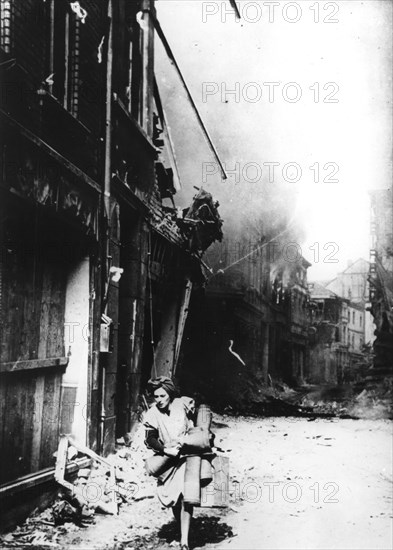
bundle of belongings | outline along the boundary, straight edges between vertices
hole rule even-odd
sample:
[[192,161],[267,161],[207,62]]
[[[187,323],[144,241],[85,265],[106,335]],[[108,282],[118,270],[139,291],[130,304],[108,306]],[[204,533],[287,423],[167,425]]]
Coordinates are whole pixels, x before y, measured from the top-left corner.
[[183,494],[184,502],[201,507],[228,507],[229,489],[229,458],[213,452],[214,436],[210,430],[212,419],[212,413],[209,407],[205,405],[200,405],[196,419],[195,427],[190,427],[184,436],[180,457],[175,457],[156,453],[145,460],[145,466],[148,474],[157,478],[159,486],[164,486],[177,470],[179,461],[185,461]]

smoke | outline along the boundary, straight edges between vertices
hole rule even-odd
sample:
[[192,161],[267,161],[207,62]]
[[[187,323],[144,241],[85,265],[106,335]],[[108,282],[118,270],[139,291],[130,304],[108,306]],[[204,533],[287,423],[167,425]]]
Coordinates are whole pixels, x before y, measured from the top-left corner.
[[[219,212],[224,221],[224,239],[222,244],[211,248],[207,256],[211,259],[213,250],[218,255],[220,249],[231,248],[234,242],[239,244],[239,249],[256,249],[266,243],[274,240],[281,249],[286,243],[297,242],[300,246],[304,237],[303,221],[298,214],[297,204],[299,191],[296,185],[284,180],[281,167],[276,168],[273,178],[270,164],[278,159],[271,157],[273,137],[268,123],[272,116],[271,106],[239,103],[230,99],[224,102],[221,94],[216,94],[204,103],[202,96],[203,82],[205,78],[230,85],[225,79],[231,80],[235,76],[229,59],[225,52],[227,46],[217,49],[213,43],[208,59],[206,51],[199,56],[197,42],[194,56],[188,58],[187,64],[181,63],[181,69],[211,137],[228,174],[228,179],[223,179],[217,162],[209,148],[185,92],[175,71],[158,40],[156,40],[156,53],[157,59],[156,76],[176,154],[182,188],[174,197],[176,205],[184,208],[189,205],[196,192],[195,187],[203,187],[220,203]],[[190,44],[193,40],[180,28],[185,44]],[[228,262],[239,260],[227,254]],[[222,263],[215,268],[224,269],[229,266]],[[168,36],[169,41],[173,44],[179,42]]]

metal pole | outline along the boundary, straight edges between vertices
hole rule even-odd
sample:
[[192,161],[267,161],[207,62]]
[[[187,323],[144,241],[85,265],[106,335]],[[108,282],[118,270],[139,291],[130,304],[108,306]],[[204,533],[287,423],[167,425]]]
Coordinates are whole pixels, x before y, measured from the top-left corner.
[[112,82],[113,60],[113,17],[112,0],[108,0],[108,11],[109,27],[108,36],[107,59],[106,92],[106,104],[105,127],[105,158],[104,181],[104,201],[105,211],[108,221],[108,225],[110,222],[110,201],[111,179],[111,136],[112,114]]
[[160,39],[161,40],[169,59],[175,68],[186,92],[195,114],[198,120],[207,141],[219,165],[222,175],[223,179],[227,179],[227,175],[213,143],[201,117],[187,85],[183,76],[168,42],[161,27],[159,22],[155,16],[151,13],[154,26]]
[[[104,268],[106,272],[106,284],[109,284],[109,268],[108,264],[109,250],[110,224],[110,207],[111,185],[111,143],[112,121],[112,82],[113,60],[113,17],[112,0],[108,0],[108,18],[109,22],[107,54],[106,81],[106,100],[105,123],[105,150],[104,173],[104,215],[106,216],[105,239]],[[105,393],[106,371],[106,360],[101,353],[100,361],[101,371],[100,375],[101,379],[99,430],[99,446],[101,453],[103,451],[106,412],[105,411]],[[104,298],[104,309],[107,310],[107,295]]]

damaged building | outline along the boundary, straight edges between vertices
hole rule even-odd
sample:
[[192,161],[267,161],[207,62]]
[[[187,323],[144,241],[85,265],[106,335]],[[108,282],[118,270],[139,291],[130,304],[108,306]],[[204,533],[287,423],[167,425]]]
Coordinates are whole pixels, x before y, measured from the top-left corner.
[[341,382],[349,368],[348,337],[348,326],[349,318],[348,301],[317,282],[309,283],[310,299],[310,368],[307,381],[314,384],[336,384]]
[[24,500],[24,512],[52,488],[54,457],[60,434],[71,434],[79,443],[105,455],[113,450],[116,438],[131,432],[139,419],[141,394],[149,377],[161,374],[173,375],[177,364],[191,296],[205,278],[201,255],[215,239],[221,238],[221,221],[213,197],[201,190],[185,212],[178,212],[173,198],[180,185],[174,153],[154,73],[154,34],[157,27],[154,0],[74,3],[65,1],[1,0],[1,158],[1,342],[0,377],[1,408],[1,510],[5,513]]
[[[338,273],[336,277],[325,284],[326,288],[338,295],[349,300],[352,304],[356,304],[358,310],[362,319],[362,326],[364,321],[364,331],[363,340],[366,345],[371,345],[374,339],[374,328],[371,314],[368,309],[369,303],[369,285],[368,278],[370,267],[370,263],[362,258],[360,258],[353,262],[349,261],[346,269],[342,272]],[[358,331],[358,322],[355,325]]]
[[391,378],[393,374],[393,265],[393,193],[391,186],[389,189],[377,190],[370,193],[371,199],[371,233],[372,247],[370,251],[370,262],[369,277],[370,293],[369,297],[371,314],[375,325],[374,360],[373,368],[370,372],[370,383],[380,382],[385,378]]
[[[367,329],[364,300],[354,301],[337,294],[330,289],[332,285],[323,285],[317,282],[309,283],[310,299],[309,307],[310,323],[309,336],[310,352],[309,373],[307,379],[310,383],[321,384],[339,384],[362,381],[366,375],[370,359],[366,342]],[[338,284],[339,277],[333,281]]]
[[[197,388],[204,396],[213,397],[216,404],[223,407],[229,404],[238,404],[248,395],[258,392],[258,387],[281,381],[291,385],[301,384],[308,371],[308,309],[307,269],[310,265],[300,254],[288,261],[276,257],[275,250],[261,239],[255,243],[240,237],[228,238],[227,233],[222,243],[215,243],[209,250],[206,257],[211,271],[205,291],[195,296],[195,303],[190,315],[182,358],[182,376],[191,389]],[[202,374],[197,379],[194,372]]]

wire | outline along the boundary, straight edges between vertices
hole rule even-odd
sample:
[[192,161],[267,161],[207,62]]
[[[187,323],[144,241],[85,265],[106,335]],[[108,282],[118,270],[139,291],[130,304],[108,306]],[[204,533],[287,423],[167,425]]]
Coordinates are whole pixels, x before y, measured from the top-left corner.
[[289,222],[286,228],[266,242],[262,244],[247,254],[232,263],[223,269],[221,268],[214,273],[212,275],[208,280],[210,280],[219,273],[223,273],[235,265],[239,263],[250,256],[251,256],[281,236],[287,231],[288,231],[294,221],[295,217],[293,216]]
[[157,370],[155,360],[154,346],[153,327],[153,295],[152,291],[151,268],[151,253],[152,249],[151,242],[151,231],[149,231],[148,238],[148,258],[147,267],[149,283],[149,301],[150,323],[150,334],[152,350],[153,360],[153,375],[155,379],[157,376]]

